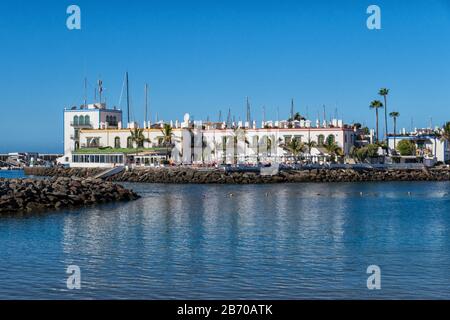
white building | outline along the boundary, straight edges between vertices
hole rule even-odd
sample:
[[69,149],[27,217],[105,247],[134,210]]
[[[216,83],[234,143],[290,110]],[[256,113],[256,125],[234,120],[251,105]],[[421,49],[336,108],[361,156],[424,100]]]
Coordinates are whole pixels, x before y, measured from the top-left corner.
[[80,108],[74,107],[64,110],[64,156],[58,160],[60,163],[67,164],[71,163],[72,152],[81,148],[92,148],[100,146],[100,144],[96,136],[85,136],[81,137],[81,132],[84,130],[119,129],[122,127],[122,111],[117,109],[107,109],[105,103],[97,103],[84,106],[82,105]]
[[122,128],[122,110],[107,109],[105,104],[93,104],[83,108],[64,109],[64,156],[57,162],[74,167],[111,167],[129,163],[141,165],[152,165],[160,163],[169,151],[171,161],[177,164],[235,164],[240,163],[253,164],[261,162],[286,162],[293,161],[293,157],[283,146],[296,139],[304,143],[314,141],[316,145],[306,156],[313,162],[323,161],[329,156],[323,146],[326,141],[333,141],[341,148],[344,155],[348,155],[355,142],[355,131],[340,120],[313,124],[310,120],[292,121],[267,121],[261,124],[261,128],[257,128],[256,123],[241,122],[228,124],[196,121],[191,121],[186,113],[183,122],[170,122],[172,130],[172,145],[166,146],[162,132],[163,122],[142,129],[144,136],[151,142],[144,142],[137,151],[131,132],[139,126],[136,122]]
[[415,129],[415,132],[407,133],[404,129],[401,134],[393,135],[389,135],[388,138],[389,148],[394,150],[395,148],[401,140],[408,140],[414,143],[416,147],[416,156],[420,157],[429,158],[436,158],[436,161],[445,162],[450,161],[450,147],[448,142],[439,138],[432,129]]

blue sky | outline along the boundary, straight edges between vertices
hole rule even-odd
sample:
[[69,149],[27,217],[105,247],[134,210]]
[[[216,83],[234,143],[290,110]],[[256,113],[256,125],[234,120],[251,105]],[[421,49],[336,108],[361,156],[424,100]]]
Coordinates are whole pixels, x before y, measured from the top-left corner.
[[[93,99],[94,85],[99,76],[103,79],[107,103],[118,106],[125,71],[129,70],[133,113],[138,121],[143,120],[143,88],[146,81],[150,86],[150,105],[152,117],[157,112],[160,119],[180,119],[187,110],[197,119],[209,117],[216,119],[220,109],[225,116],[229,107],[237,117],[245,117],[245,97],[250,96],[253,116],[260,121],[262,117],[262,105],[266,106],[266,116],[275,118],[278,107],[282,118],[288,116],[291,97],[296,100],[296,110],[314,119],[324,104],[329,114],[337,112],[346,122],[357,121],[374,127],[375,116],[368,106],[382,86],[390,88],[389,108],[400,112],[399,126],[409,128],[413,117],[414,126],[427,126],[431,116],[436,125],[450,119],[450,1],[437,0],[421,1],[371,1],[359,0],[323,1],[228,0],[202,1],[99,1],[1,1],[0,6],[0,152],[19,151],[62,152],[62,111],[64,107],[83,104],[83,80],[86,75],[89,82],[89,100]],[[371,4],[380,5],[382,12],[382,30],[372,31],[366,28],[366,9]],[[66,27],[66,9],[72,3],[81,7],[82,31],[69,31]]]

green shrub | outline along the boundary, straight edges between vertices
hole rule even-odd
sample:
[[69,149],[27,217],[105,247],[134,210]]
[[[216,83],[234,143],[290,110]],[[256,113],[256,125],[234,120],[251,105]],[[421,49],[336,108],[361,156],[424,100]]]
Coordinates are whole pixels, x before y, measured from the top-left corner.
[[401,140],[401,141],[397,143],[397,150],[399,151],[400,155],[405,156],[415,155],[416,149],[415,144],[412,142],[408,140]]
[[367,150],[367,156],[370,158],[378,157],[378,152],[379,146],[376,144],[370,144],[366,146]]
[[364,162],[368,158],[373,158],[378,157],[378,145],[374,144],[369,144],[369,145],[359,148],[353,148],[351,152],[352,157],[360,162]]

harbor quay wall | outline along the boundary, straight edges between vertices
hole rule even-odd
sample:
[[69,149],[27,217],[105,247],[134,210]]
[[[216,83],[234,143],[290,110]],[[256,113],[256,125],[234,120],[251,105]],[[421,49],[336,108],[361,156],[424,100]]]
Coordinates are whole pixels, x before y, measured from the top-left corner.
[[[205,170],[187,167],[166,167],[164,168],[137,168],[123,171],[107,178],[105,180],[124,182],[198,184],[252,184],[275,183],[316,182],[360,182],[383,181],[450,181],[450,168],[409,169],[331,169],[327,168],[306,170],[283,170],[272,176],[264,176],[256,172],[228,172],[218,169]],[[42,176],[73,177],[84,177],[94,176],[104,171],[103,169],[91,168],[46,168],[34,167],[25,169],[25,173],[29,175]]]

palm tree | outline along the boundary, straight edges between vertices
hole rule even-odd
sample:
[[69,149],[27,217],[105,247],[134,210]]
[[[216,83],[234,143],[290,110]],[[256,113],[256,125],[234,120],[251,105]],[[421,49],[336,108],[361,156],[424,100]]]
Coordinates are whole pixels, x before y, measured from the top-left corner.
[[136,149],[135,153],[136,155],[137,156],[139,148],[142,147],[144,147],[144,143],[146,142],[150,142],[150,139],[146,138],[143,132],[145,130],[143,129],[135,128],[132,130],[130,130],[131,136],[130,135],[131,145],[132,143],[131,148],[134,142],[135,143]]
[[291,153],[295,160],[296,162],[298,159],[298,155],[304,151],[305,149],[305,144],[294,138],[288,144],[284,144],[282,145],[283,149],[284,149]]
[[434,155],[436,158],[436,154],[437,146],[436,139],[437,137],[443,142],[447,141],[447,143],[450,143],[450,121],[448,122],[446,122],[443,127],[440,131],[435,131],[435,155]]
[[440,134],[440,137],[441,141],[445,141],[450,142],[450,120],[448,123],[447,121],[445,125],[444,125]]
[[296,112],[293,117],[293,119],[289,118],[288,122],[289,121],[295,121],[293,120],[297,121],[306,120],[306,118],[302,116],[299,112]]
[[448,122],[446,122],[443,127],[435,131],[434,130],[435,142],[435,155],[436,157],[436,153],[437,145],[436,140],[438,137],[440,141],[443,142],[448,141],[446,142],[450,143],[450,121]]
[[375,109],[376,113],[376,142],[380,141],[379,140],[379,121],[378,110],[379,108],[383,108],[383,104],[382,102],[378,100],[375,100],[371,102],[370,107],[371,109]]
[[169,148],[170,148],[172,144],[173,130],[170,124],[164,124],[163,129],[162,127],[161,131],[163,135],[163,144],[166,148],[166,160],[170,159],[169,158]]
[[248,144],[249,146],[249,142],[247,138],[247,130],[244,128],[241,128],[237,127],[233,129],[234,155],[234,164],[237,164],[238,151],[238,141],[243,141],[245,150],[244,151],[245,157],[247,157],[247,150],[246,148]]
[[135,128],[132,130],[130,130],[131,134],[131,141],[135,143],[136,145],[136,154],[140,147],[144,147],[144,143],[146,142],[150,142],[150,139],[146,138],[143,132],[144,132],[144,129]]
[[394,132],[394,151],[396,148],[396,131],[397,119],[400,115],[400,113],[395,111],[390,113],[389,112],[389,116],[393,118]]
[[310,139],[312,138],[308,138],[308,140],[305,144],[305,145],[308,149],[308,152],[310,160],[311,160],[311,152],[312,148],[316,146],[318,144],[314,141]]
[[330,139],[327,139],[326,144],[325,142],[324,147],[327,151],[333,158],[337,155],[342,155],[342,150],[336,142]]
[[384,103],[385,111],[384,109],[385,117],[385,138],[387,142],[388,127],[387,114],[387,96],[389,93],[389,89],[385,88],[383,88],[379,90],[379,95],[384,97]]
[[272,143],[272,141],[270,137],[266,136],[265,139],[266,146],[266,150],[267,156],[271,157]]
[[324,145],[324,147],[330,155],[331,154],[335,154],[339,153],[340,149],[339,145],[335,142],[331,141],[327,141]]

